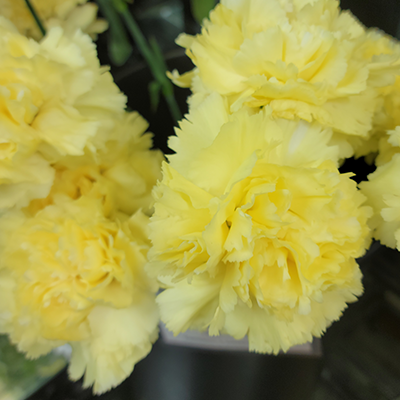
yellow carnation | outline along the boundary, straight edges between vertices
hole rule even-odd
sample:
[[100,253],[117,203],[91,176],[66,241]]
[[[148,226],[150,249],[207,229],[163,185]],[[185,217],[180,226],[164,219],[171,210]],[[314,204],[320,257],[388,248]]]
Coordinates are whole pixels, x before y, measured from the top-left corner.
[[77,32],[71,37],[66,36],[60,28],[51,29],[44,40],[38,43],[19,34],[10,22],[0,17],[0,81],[0,191],[2,199],[0,209],[27,205],[32,199],[46,197],[50,189],[54,175],[49,163],[53,163],[67,155],[81,155],[88,151],[94,152],[104,147],[104,143],[117,120],[124,116],[125,97],[113,82],[112,78],[107,69],[100,67],[94,44],[87,35]]
[[400,125],[394,129],[380,135],[378,146],[379,153],[374,163],[378,166],[384,165],[390,161],[394,155],[400,153]]
[[82,195],[103,199],[104,211],[107,216],[116,212],[122,212],[130,216],[140,209],[147,214],[151,213],[153,200],[151,194],[152,188],[161,177],[161,163],[163,156],[159,150],[150,150],[152,146],[151,133],[144,133],[149,125],[137,112],[126,113],[122,119],[116,122],[115,130],[111,131],[108,139],[105,143],[104,149],[98,151],[95,155],[87,151],[83,156],[73,157],[75,156],[65,157],[55,164],[56,177],[49,196],[45,199],[31,202],[29,209],[33,214],[46,205],[52,204],[55,194],[64,193],[74,200]]
[[366,138],[372,126],[371,120],[377,105],[377,87],[393,83],[395,73],[400,73],[400,48],[388,43],[386,37],[375,32],[367,35],[364,27],[347,11],[340,12],[338,0],[303,1],[299,0],[222,0],[210,14],[209,20],[204,20],[201,34],[194,37],[183,33],[176,42],[184,48],[197,68],[180,78],[175,71],[172,75],[174,81],[182,86],[191,86],[194,95],[191,100],[192,107],[196,107],[208,93],[215,91],[227,97],[232,113],[244,105],[257,108],[267,105],[271,107],[274,116],[291,119],[300,118],[310,122],[316,120],[325,126],[332,127],[338,134],[334,142],[340,144],[342,157],[352,156],[353,144],[348,142],[348,135]]
[[171,138],[170,147],[178,153],[169,157],[170,164],[163,163],[163,179],[155,189],[155,212],[150,223],[152,247],[149,253],[149,272],[159,278],[166,289],[157,298],[162,319],[175,334],[190,328],[203,330],[208,328],[211,335],[226,333],[238,339],[248,334],[250,350],[276,353],[321,335],[331,322],[339,318],[346,305],[362,293],[361,274],[355,259],[363,254],[369,242],[366,222],[371,210],[361,205],[365,198],[358,191],[349,174],[340,175],[336,167],[337,148],[328,146],[332,132],[299,120],[272,120],[268,106],[254,116],[243,110],[230,116],[220,97],[214,94],[188,115],[188,121],[182,121],[176,138]]
[[[399,184],[400,164],[400,154],[396,153],[392,157],[390,161],[378,167],[377,170],[368,176],[368,182],[362,182],[359,186],[368,199],[368,204],[374,209],[374,215],[370,222],[371,227],[375,230],[373,233],[375,238],[385,245],[392,248],[397,248],[400,252],[400,188]],[[399,140],[400,130],[397,131],[397,140]],[[400,150],[397,146],[397,151]]]
[[[373,119],[373,127],[367,138],[352,137],[350,140],[355,151],[355,155],[358,157],[367,155],[371,153],[379,153],[375,163],[378,165],[383,165],[391,159],[394,151],[396,152],[400,149],[396,150],[390,142],[389,138],[396,127],[400,127],[400,76],[397,76],[394,84],[389,86],[380,91],[378,106]],[[399,144],[396,145],[397,149]]]
[[391,91],[396,78],[400,73],[400,45],[399,41],[391,36],[386,34],[379,30],[372,29],[367,31],[367,34],[365,39],[357,50],[357,55],[368,62],[369,75],[368,78],[368,83],[374,87],[381,88],[379,91],[380,94],[386,94]]
[[17,156],[12,160],[0,158],[0,215],[9,209],[13,207],[21,208],[27,206],[31,200],[46,197],[48,194],[53,183],[55,172],[46,160],[36,153],[28,156]]
[[125,216],[113,221],[104,217],[101,199],[82,197],[75,201],[59,194],[52,205],[46,207],[33,216],[17,211],[7,213],[0,221],[0,278],[0,332],[7,333],[18,348],[30,357],[37,357],[64,343],[70,343],[73,351],[69,374],[76,380],[85,373],[85,386],[94,384],[94,391],[99,394],[117,385],[130,374],[135,364],[149,352],[157,334],[158,313],[154,299],[154,285],[147,277],[143,270],[149,246],[148,235],[148,217],[139,211],[131,217]]
[[0,121],[1,133],[1,141],[16,147],[21,143],[38,147],[40,152],[53,162],[62,155],[82,155],[86,146],[94,150],[102,145],[101,141],[104,130],[112,126],[115,115],[123,115],[126,100],[114,83],[106,68],[100,67],[94,44],[87,35],[77,32],[71,37],[64,35],[61,28],[52,28],[40,43],[28,39],[16,32],[15,28],[6,20],[0,18],[0,78],[3,83],[0,95],[0,101],[3,106]]
[[378,157],[376,159],[376,165],[382,165],[390,161],[393,155],[400,152],[400,76],[396,78],[395,84],[390,87],[390,89],[386,90],[382,99],[382,105],[376,116],[374,123],[374,135],[378,140],[378,145],[375,151],[379,151]]
[[[96,38],[98,34],[103,32],[107,29],[108,25],[106,21],[101,19],[96,19],[98,8],[96,4],[92,3],[87,3],[87,0],[32,0],[30,1],[46,29],[56,26],[61,26],[67,31],[73,33],[76,29],[80,29],[94,38]],[[15,25],[21,34],[39,40],[42,36],[40,31],[24,0],[0,0],[0,11],[1,15],[12,21]]]

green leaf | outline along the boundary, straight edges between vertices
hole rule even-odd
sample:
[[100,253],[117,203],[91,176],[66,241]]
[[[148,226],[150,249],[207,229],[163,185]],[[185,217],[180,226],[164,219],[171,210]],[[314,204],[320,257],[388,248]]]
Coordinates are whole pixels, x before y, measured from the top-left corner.
[[158,81],[154,80],[155,81],[150,82],[148,89],[149,90],[151,109],[154,114],[155,113],[158,107],[159,101],[160,99],[161,85]]
[[191,8],[193,16],[199,24],[201,24],[203,20],[203,19],[208,17],[209,13],[214,7],[216,3],[216,0],[190,0],[191,2]]

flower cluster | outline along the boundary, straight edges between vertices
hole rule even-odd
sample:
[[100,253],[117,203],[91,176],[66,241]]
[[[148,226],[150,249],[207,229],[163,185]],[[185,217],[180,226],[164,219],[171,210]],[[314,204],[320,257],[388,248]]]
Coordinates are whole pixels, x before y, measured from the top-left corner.
[[115,84],[107,68],[101,67],[91,38],[79,30],[71,32],[60,27],[51,28],[40,42],[25,37],[7,20],[0,16],[0,101],[2,105],[0,113],[0,192],[0,332],[8,334],[12,342],[29,357],[36,358],[67,342],[73,348],[69,371],[71,378],[78,379],[84,375],[84,386],[94,385],[94,393],[101,393],[117,385],[129,375],[137,362],[148,354],[158,334],[158,312],[155,301],[156,284],[144,271],[150,244],[148,237],[149,216],[152,210],[151,190],[161,175],[162,153],[152,149],[152,135],[145,132],[148,125],[138,113],[125,111],[126,99]]
[[[320,336],[362,292],[362,274],[357,263],[374,238],[400,250],[400,191],[396,182],[400,169],[400,43],[378,31],[365,29],[349,12],[341,11],[337,0],[221,0],[205,21],[198,36],[181,35],[178,40],[196,67],[182,76],[174,70],[169,76],[179,85],[191,88],[190,111],[168,143],[174,153],[165,161],[160,151],[153,149],[147,122],[136,112],[126,112],[126,97],[120,92],[107,68],[100,65],[91,36],[105,29],[104,22],[96,20],[97,7],[85,0],[31,0],[48,31],[43,38],[21,1],[0,0],[0,156],[0,331],[32,359],[66,343],[73,348],[69,372],[72,379],[84,378],[84,386],[94,386],[94,393],[102,393],[119,384],[149,352],[158,334],[158,315],[175,335],[188,329],[207,330],[210,335],[228,334],[237,339],[248,336],[249,350],[275,354]],[[351,173],[341,173],[339,167],[352,155],[376,162],[377,169],[359,189]]]
[[[204,21],[201,33],[195,36],[183,34],[177,39],[195,65],[194,70],[182,75],[175,70],[169,75],[177,85],[191,87],[190,111],[168,144],[174,152],[163,165],[163,179],[154,190],[155,210],[150,223],[152,246],[149,256],[148,272],[157,278],[164,290],[157,298],[162,319],[175,334],[190,329],[207,330],[211,336],[225,333],[237,338],[248,337],[250,351],[275,353],[320,336],[362,292],[361,273],[356,261],[369,247],[372,228],[380,209],[384,221],[394,229],[400,241],[399,193],[393,191],[395,184],[394,166],[383,167],[373,175],[376,179],[361,193],[351,174],[341,174],[338,169],[346,157],[366,155],[371,159],[378,148],[392,146],[379,157],[389,157],[398,152],[392,145],[398,138],[397,83],[400,78],[400,44],[378,31],[365,29],[349,12],[341,11],[337,0],[222,0]],[[367,201],[366,195],[382,196],[384,189],[392,194]],[[390,163],[400,165],[397,153]],[[386,137],[386,129],[391,129],[390,138]]]

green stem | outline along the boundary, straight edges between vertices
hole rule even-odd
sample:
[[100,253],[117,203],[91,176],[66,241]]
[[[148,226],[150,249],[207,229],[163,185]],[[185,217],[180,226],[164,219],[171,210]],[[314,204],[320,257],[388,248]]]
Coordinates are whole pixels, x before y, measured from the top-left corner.
[[122,17],[128,29],[136,43],[141,53],[147,62],[154,77],[162,86],[162,91],[167,103],[169,109],[172,116],[175,121],[179,121],[182,117],[181,113],[177,104],[174,96],[172,83],[169,80],[166,75],[166,68],[158,62],[157,57],[152,51],[147,43],[147,41],[133,17],[130,13],[127,7],[121,10],[118,10]]
[[39,17],[34,8],[30,2],[30,0],[25,0],[25,2],[36,23],[42,34],[44,36],[46,35],[46,31]]

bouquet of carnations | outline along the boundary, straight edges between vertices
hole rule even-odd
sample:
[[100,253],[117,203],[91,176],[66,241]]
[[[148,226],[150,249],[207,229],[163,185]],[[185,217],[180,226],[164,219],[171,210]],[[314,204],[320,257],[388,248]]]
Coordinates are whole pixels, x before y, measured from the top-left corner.
[[[321,336],[332,322],[339,319],[346,306],[362,294],[362,276],[356,260],[366,252],[373,238],[400,251],[400,43],[379,31],[367,29],[349,12],[340,10],[338,0],[222,0],[203,22],[202,32],[194,37],[183,33],[177,40],[196,67],[183,75],[174,70],[168,75],[177,85],[190,88],[189,111],[168,143],[173,152],[164,162],[162,152],[153,149],[146,122],[138,113],[125,111],[126,97],[119,91],[106,67],[100,67],[92,37],[106,28],[105,21],[96,20],[96,6],[77,0],[32,0],[47,32],[42,36],[22,1],[0,0],[0,40],[0,329],[29,357],[36,358],[67,342],[73,350],[69,370],[71,379],[84,378],[84,386],[94,385],[94,393],[101,393],[121,383],[129,375],[137,362],[148,354],[157,337],[159,317],[175,335],[188,329],[208,331],[209,335],[229,334],[237,339],[248,337],[250,351],[274,354]],[[338,168],[350,157],[364,157],[378,169],[358,186],[351,173],[341,173]]]

